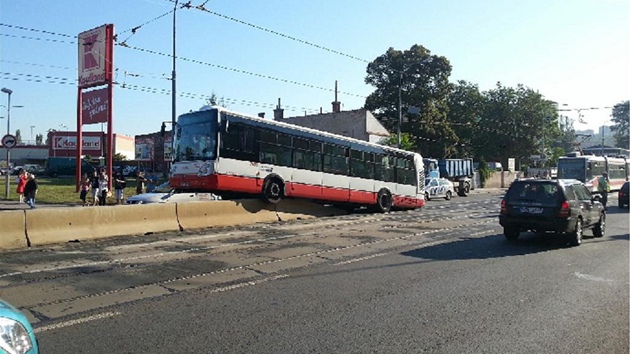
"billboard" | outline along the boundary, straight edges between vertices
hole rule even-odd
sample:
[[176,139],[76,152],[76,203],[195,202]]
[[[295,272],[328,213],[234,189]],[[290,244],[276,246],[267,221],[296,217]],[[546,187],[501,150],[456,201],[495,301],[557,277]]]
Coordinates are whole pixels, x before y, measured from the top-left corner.
[[140,160],[149,161],[153,160],[154,152],[154,143],[153,139],[149,138],[136,138],[135,145],[135,160]]
[[83,124],[106,123],[108,119],[108,106],[109,100],[107,88],[103,88],[86,92],[81,95],[82,116]]
[[113,24],[101,26],[85,32],[80,33],[78,37],[78,57],[79,61],[78,80],[80,88],[86,88],[106,84],[112,82],[113,38]]
[[[52,150],[75,150],[77,146],[77,139],[75,133],[70,133],[67,135],[52,135]],[[102,139],[98,136],[82,136],[82,149],[85,151],[101,151],[101,145]]]
[[173,152],[172,145],[172,138],[170,137],[166,137],[164,141],[164,161],[171,161],[172,159],[172,150]]

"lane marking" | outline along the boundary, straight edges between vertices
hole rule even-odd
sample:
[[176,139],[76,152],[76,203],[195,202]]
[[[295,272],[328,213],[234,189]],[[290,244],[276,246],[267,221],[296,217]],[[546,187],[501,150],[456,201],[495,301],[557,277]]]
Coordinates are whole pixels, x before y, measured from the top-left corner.
[[229,291],[250,286],[258,285],[263,283],[281,279],[289,277],[289,274],[283,274],[267,278],[259,279],[260,280],[249,281],[228,286],[217,288],[210,291],[210,293],[216,293]]
[[112,312],[107,312],[99,314],[81,318],[50,325],[35,328],[33,333],[39,333],[52,330],[59,329],[76,325],[98,320],[103,319],[114,317],[123,314],[117,311]]
[[379,253],[373,255],[357,258],[344,261],[337,263],[333,264],[336,266],[344,265],[358,262],[382,256],[387,255],[386,253]]
[[580,272],[575,272],[574,275],[579,278],[592,281],[604,282],[608,282],[611,283],[615,281],[613,280],[604,278],[586,274],[578,273]]

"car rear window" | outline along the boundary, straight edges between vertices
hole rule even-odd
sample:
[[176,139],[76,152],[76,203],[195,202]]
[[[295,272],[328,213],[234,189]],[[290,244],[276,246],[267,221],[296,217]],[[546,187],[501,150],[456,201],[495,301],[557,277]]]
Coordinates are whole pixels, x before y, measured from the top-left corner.
[[561,196],[561,192],[555,183],[537,183],[521,182],[519,183],[513,183],[510,187],[506,195],[507,199],[516,200],[530,201],[544,203],[555,202],[559,200]]
[[628,193],[630,188],[630,184],[629,182],[625,182],[621,189],[622,192],[627,193]]

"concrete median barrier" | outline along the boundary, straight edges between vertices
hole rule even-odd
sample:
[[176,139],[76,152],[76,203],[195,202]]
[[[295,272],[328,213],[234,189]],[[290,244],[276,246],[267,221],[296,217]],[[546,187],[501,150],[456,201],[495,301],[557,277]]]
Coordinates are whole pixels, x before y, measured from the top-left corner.
[[347,212],[341,209],[312,202],[306,200],[294,199],[286,199],[276,204],[276,209],[278,217],[283,221],[299,219],[308,219],[312,218],[348,214]]
[[177,214],[179,223],[183,229],[193,229],[222,226],[232,226],[250,224],[261,222],[271,222],[278,221],[274,206],[258,199],[241,199],[243,200],[209,201],[177,203]]
[[0,250],[27,248],[28,244],[27,243],[25,228],[25,212],[22,210],[18,210],[14,211],[2,211],[0,214]]
[[133,235],[180,230],[176,217],[176,206],[172,204],[153,204],[144,205],[78,208],[74,207],[64,208],[26,210],[26,232],[32,246],[65,242],[76,240],[85,240],[127,235]]

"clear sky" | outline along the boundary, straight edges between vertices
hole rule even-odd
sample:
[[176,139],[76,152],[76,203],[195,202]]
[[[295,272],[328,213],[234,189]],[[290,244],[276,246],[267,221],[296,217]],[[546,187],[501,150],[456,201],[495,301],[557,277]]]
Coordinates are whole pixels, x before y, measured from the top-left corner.
[[[206,12],[194,8],[177,10],[177,81],[177,114],[201,108],[211,93],[224,98],[229,109],[254,115],[264,111],[269,118],[280,97],[287,117],[331,110],[335,79],[339,82],[339,99],[344,110],[361,108],[372,88],[364,83],[367,63],[391,48],[406,50],[416,43],[425,46],[434,54],[448,57],[453,68],[451,81],[466,80],[485,90],[493,88],[498,81],[507,86],[522,84],[539,92],[565,109],[600,108],[581,112],[586,124],[577,123],[577,111],[563,112],[574,120],[576,129],[595,129],[609,120],[611,106],[630,98],[630,0],[441,0],[330,0],[308,1],[283,0],[249,1],[223,0],[191,0],[193,6],[205,4]],[[118,39],[132,47],[115,46],[116,85],[114,92],[114,132],[134,136],[158,131],[162,122],[171,120],[170,78],[172,67],[172,33],[174,0],[30,0],[0,0],[0,86],[13,90],[11,104],[24,107],[11,109],[11,132],[20,128],[24,141],[39,133],[44,134],[48,129],[75,130],[76,124],[77,34],[107,23],[114,24]],[[6,133],[6,93],[0,96],[0,136]],[[87,126],[85,130],[101,130],[99,124]],[[128,87],[145,87],[144,91]]]

